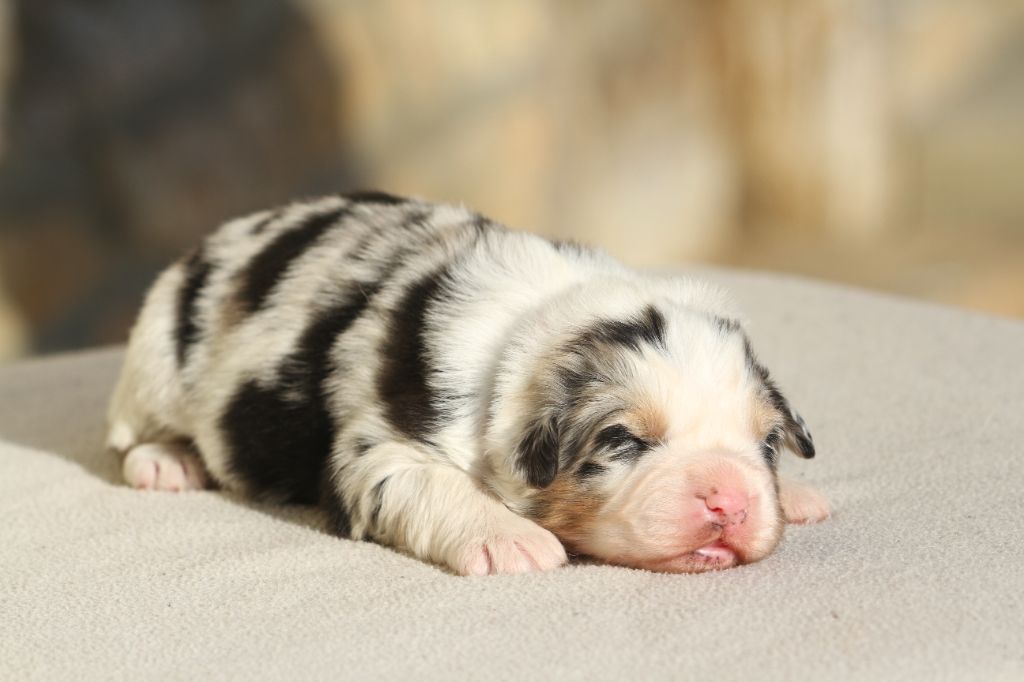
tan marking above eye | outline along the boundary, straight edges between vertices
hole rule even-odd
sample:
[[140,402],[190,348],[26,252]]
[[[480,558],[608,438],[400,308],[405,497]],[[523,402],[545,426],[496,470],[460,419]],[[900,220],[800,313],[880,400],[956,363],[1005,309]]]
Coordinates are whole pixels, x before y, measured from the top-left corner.
[[633,434],[642,440],[652,443],[659,443],[665,440],[668,429],[668,422],[663,412],[651,402],[645,402],[626,412],[618,418]]

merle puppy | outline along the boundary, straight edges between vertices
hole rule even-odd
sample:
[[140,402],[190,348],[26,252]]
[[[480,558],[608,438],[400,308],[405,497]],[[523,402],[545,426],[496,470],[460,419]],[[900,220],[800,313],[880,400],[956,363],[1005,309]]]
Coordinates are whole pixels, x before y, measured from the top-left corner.
[[737,315],[723,293],[700,281],[639,275],[598,252],[509,230],[467,209],[372,192],[299,203],[228,222],[208,237],[197,251],[160,274],[135,325],[109,414],[109,445],[124,455],[124,478],[137,489],[195,490],[214,484],[264,500],[320,504],[338,536],[377,541],[467,575],[552,569],[566,562],[566,549],[622,565],[677,572],[718,569],[762,559],[779,543],[785,522],[817,521],[828,516],[828,502],[814,490],[776,476],[781,448],[812,458],[812,437],[754,355]]

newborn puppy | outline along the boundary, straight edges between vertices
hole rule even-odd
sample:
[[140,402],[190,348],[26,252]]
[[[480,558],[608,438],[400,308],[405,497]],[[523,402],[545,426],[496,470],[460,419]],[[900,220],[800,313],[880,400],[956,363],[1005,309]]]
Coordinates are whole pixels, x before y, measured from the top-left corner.
[[811,436],[753,353],[746,335],[722,292],[696,281],[640,275],[595,251],[506,229],[467,209],[370,192],[301,203],[225,223],[191,256],[163,271],[150,292],[134,329],[110,410],[109,446],[124,454],[123,475],[136,488],[183,491],[215,484],[264,500],[320,504],[327,511],[331,530],[343,537],[373,540],[468,575],[547,570],[566,563],[566,549],[614,564],[685,573],[724,568],[765,558],[780,541],[785,522],[817,521],[828,515],[828,503],[814,490],[776,478],[779,451],[785,446],[806,459],[815,454]]

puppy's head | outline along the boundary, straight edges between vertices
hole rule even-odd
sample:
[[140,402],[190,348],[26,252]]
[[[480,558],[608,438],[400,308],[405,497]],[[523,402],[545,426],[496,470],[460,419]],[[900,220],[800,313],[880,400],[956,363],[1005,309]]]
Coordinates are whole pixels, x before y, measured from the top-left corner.
[[523,481],[521,510],[557,535],[571,550],[618,564],[674,573],[725,568],[762,559],[778,545],[784,525],[778,498],[776,462],[783,444],[803,457],[813,457],[814,447],[809,433],[752,353],[747,337],[737,322],[683,306],[646,304],[613,318],[594,317],[559,336],[532,371],[525,387],[509,468]]

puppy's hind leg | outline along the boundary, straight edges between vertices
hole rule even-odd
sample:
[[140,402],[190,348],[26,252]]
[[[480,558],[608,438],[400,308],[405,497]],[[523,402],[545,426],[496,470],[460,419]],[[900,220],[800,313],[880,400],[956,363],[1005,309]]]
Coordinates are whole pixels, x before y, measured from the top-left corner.
[[185,284],[184,266],[179,263],[166,270],[152,287],[131,335],[123,366],[108,409],[108,448],[124,457],[122,469],[126,481],[135,488],[163,490],[183,490],[204,487],[207,477],[196,452],[188,446],[190,431],[184,408],[186,401],[183,394],[177,348],[178,331],[177,308],[180,288]]
[[552,533],[533,522],[514,513],[485,491],[465,472],[451,465],[434,460],[414,447],[397,443],[386,443],[372,448],[340,469],[334,467],[332,486],[347,508],[351,537],[368,538],[409,552],[418,558],[444,565],[460,575],[508,574],[554,569],[568,560],[563,546]]
[[123,472],[125,480],[136,489],[171,491],[179,492],[206,488],[209,479],[201,460],[188,445],[181,443],[146,443],[136,445],[129,450],[123,462]]

